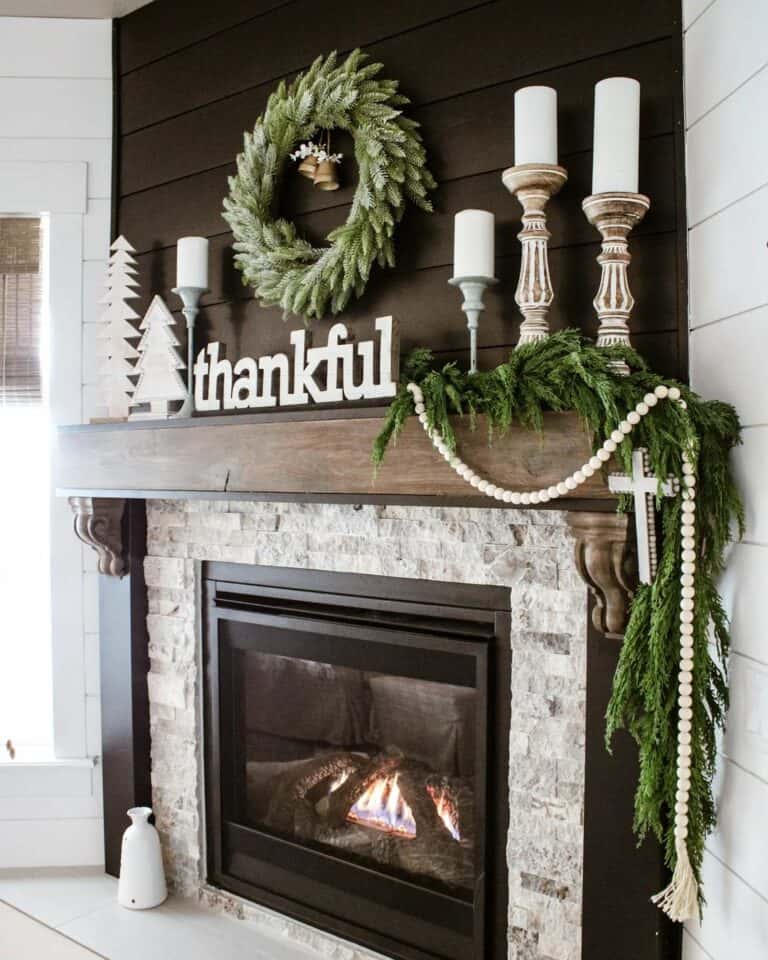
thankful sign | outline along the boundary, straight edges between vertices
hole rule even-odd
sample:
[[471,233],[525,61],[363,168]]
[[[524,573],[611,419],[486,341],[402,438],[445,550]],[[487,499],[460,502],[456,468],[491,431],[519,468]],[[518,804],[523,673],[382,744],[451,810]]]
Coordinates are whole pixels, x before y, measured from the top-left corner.
[[309,346],[305,329],[294,330],[290,335],[291,353],[278,353],[257,358],[245,357],[233,362],[221,356],[223,350],[219,342],[213,342],[199,352],[194,367],[195,408],[200,411],[237,410],[354,401],[396,396],[399,371],[399,347],[396,324],[391,316],[375,319],[376,339],[350,343],[347,327],[342,323],[336,323],[330,328],[325,346]]

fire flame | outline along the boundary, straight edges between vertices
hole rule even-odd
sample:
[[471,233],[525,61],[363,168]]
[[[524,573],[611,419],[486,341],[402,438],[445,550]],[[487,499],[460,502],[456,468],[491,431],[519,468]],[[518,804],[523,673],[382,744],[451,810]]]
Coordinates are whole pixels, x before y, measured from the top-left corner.
[[[359,798],[347,813],[347,820],[385,831],[392,832],[406,838],[413,838],[418,833],[415,818],[399,787],[399,774],[395,773],[377,779]],[[425,786],[442,822],[454,840],[461,842],[458,811],[455,799],[445,783],[435,785],[430,783]],[[347,781],[350,773],[343,773],[334,780],[329,789],[329,794],[333,793]]]
[[438,787],[428,784],[427,790],[435,805],[438,814],[444,825],[454,839],[459,843],[461,839],[461,835],[459,829],[459,821],[457,807],[454,799],[445,785]]
[[416,823],[411,809],[403,797],[398,784],[399,774],[378,778],[359,798],[349,811],[347,819],[382,830],[393,832],[405,837],[416,837]]

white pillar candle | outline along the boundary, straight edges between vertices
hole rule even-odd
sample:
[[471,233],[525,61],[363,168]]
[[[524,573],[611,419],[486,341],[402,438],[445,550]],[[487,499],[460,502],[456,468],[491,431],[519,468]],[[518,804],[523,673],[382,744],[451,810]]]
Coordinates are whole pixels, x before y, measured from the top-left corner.
[[177,247],[177,287],[194,287],[204,289],[208,288],[208,260],[209,240],[203,237],[183,237],[178,240]]
[[557,94],[554,89],[546,86],[529,86],[516,91],[514,98],[514,110],[515,166],[530,163],[557,164]]
[[467,209],[456,214],[454,224],[454,277],[477,277],[494,278],[494,239],[495,219],[493,213],[482,210]]
[[639,136],[640,85],[635,79],[616,77],[602,80],[595,86],[594,146],[592,194],[608,192],[625,192],[636,193],[638,189]]

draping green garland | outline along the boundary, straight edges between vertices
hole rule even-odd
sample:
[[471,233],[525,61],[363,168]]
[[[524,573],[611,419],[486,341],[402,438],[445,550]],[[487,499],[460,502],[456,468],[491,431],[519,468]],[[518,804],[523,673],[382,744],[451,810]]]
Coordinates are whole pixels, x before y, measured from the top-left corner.
[[[425,210],[432,211],[426,194],[437,185],[427,168],[425,151],[416,122],[402,115],[401,108],[410,101],[398,92],[397,81],[376,78],[383,66],[378,63],[365,64],[366,56],[357,49],[339,66],[336,53],[316,59],[311,68],[288,85],[282,82],[269,99],[264,114],[257,119],[253,132],[245,134],[243,153],[237,157],[237,175],[229,178],[230,196],[224,200],[224,217],[234,232],[237,265],[263,305],[280,305],[284,311],[311,319],[343,310],[352,296],[361,296],[375,261],[382,267],[395,265],[393,235],[409,201]],[[293,222],[273,216],[273,205],[289,152],[301,141],[309,139],[320,130],[342,129],[352,133],[359,180],[347,221],[329,234],[327,247],[317,247],[300,237]]]
[[[741,501],[729,468],[729,451],[740,442],[740,425],[733,407],[717,401],[704,401],[684,385],[677,383],[686,405],[660,404],[634,428],[632,440],[621,443],[615,454],[630,473],[632,446],[646,447],[656,477],[682,477],[682,453],[705,466],[697,473],[697,529],[699,550],[695,575],[693,705],[687,851],[697,881],[700,885],[704,840],[716,823],[712,784],[715,766],[717,729],[723,727],[728,703],[726,664],[729,645],[728,623],[716,586],[733,523],[741,535],[744,521]],[[400,388],[373,448],[373,462],[380,466],[387,448],[414,412],[413,398],[406,385],[411,381],[421,387],[429,429],[437,430],[450,450],[457,448],[450,415],[487,416],[490,434],[503,433],[514,421],[540,432],[545,411],[577,411],[593,437],[596,449],[647,393],[668,381],[649,371],[635,352],[623,348],[597,349],[573,330],[515,349],[509,360],[489,372],[465,373],[454,363],[438,366],[429,350],[415,349],[404,365]],[[625,727],[639,746],[639,779],[635,799],[634,829],[640,843],[650,831],[663,843],[667,865],[673,870],[676,860],[674,828],[678,715],[678,670],[680,659],[681,544],[680,527],[681,498],[675,497],[659,501],[663,537],[655,581],[639,587],[634,596],[607,712],[606,742],[609,748],[614,732]],[[608,361],[620,357],[628,363],[632,372],[627,377],[617,375]],[[618,509],[629,509],[632,498],[622,497]]]

